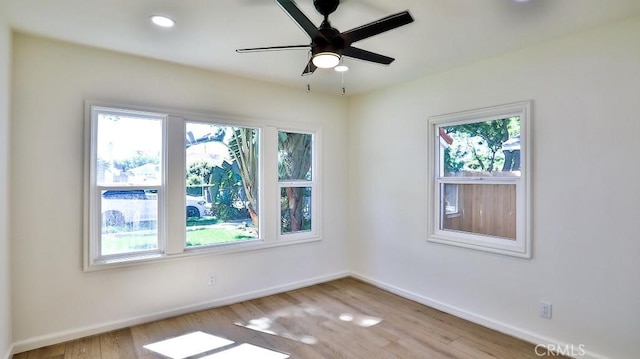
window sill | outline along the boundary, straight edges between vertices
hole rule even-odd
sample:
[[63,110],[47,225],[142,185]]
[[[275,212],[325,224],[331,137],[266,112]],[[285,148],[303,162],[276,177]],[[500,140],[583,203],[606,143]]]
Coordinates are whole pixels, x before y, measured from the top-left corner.
[[427,242],[442,244],[470,249],[492,253],[530,259],[531,255],[530,249],[524,241],[504,239],[496,237],[481,236],[455,235],[433,234],[427,238]]
[[123,268],[167,261],[168,260],[185,259],[203,256],[222,255],[228,254],[262,250],[292,245],[321,241],[322,237],[317,236],[304,239],[286,240],[280,240],[276,242],[265,243],[261,240],[256,240],[240,243],[226,244],[214,246],[207,246],[191,248],[185,248],[184,252],[172,254],[151,253],[134,256],[113,258],[97,260],[89,264],[85,264],[83,271],[88,272],[99,271],[119,268]]

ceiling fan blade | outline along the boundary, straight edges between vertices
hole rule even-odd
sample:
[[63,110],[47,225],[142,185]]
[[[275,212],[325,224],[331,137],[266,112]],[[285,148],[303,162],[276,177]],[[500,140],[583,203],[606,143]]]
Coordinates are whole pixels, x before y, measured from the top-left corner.
[[350,46],[343,50],[342,55],[345,56],[370,62],[379,63],[377,64],[389,65],[396,59],[358,48]]
[[317,68],[317,66],[313,64],[312,59],[310,59],[301,75],[304,76],[310,75],[314,73]]
[[359,27],[343,32],[342,36],[347,45],[367,38],[413,22],[414,20],[408,11],[397,13]]
[[320,33],[317,28],[306,15],[305,16],[292,0],[275,0],[289,15],[309,36],[312,40],[319,37],[326,40],[325,36]]
[[267,47],[249,48],[237,49],[236,52],[241,53],[260,52],[271,51],[294,50],[307,50],[312,46],[308,45],[287,45],[285,46],[275,46]]

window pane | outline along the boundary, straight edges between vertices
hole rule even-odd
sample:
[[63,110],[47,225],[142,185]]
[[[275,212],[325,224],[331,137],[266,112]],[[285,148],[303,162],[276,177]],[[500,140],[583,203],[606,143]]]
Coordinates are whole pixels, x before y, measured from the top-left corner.
[[311,218],[311,199],[312,187],[283,187],[281,190],[281,197],[280,201],[281,205],[281,232],[282,234],[306,231],[310,231],[312,227]]
[[441,127],[439,132],[441,149],[440,153],[441,175],[447,177],[456,176],[460,177],[479,176],[520,176],[520,117],[512,117],[503,119],[470,123],[466,124]]
[[[441,220],[440,229],[472,233],[516,240],[516,184],[441,184],[442,200],[440,206]],[[453,187],[457,188],[457,212],[448,213],[452,205],[449,201],[451,200],[450,194],[454,192]]]
[[259,158],[258,145],[258,130],[253,128],[225,126],[204,123],[188,122],[186,126],[186,194],[187,206],[186,211],[187,221],[186,246],[190,247],[234,243],[258,238],[258,162]]
[[101,255],[108,255],[139,251],[158,249],[158,234],[157,230],[158,210],[157,194],[152,191],[136,190],[108,190],[102,191],[101,202],[102,225],[101,229]]
[[127,115],[116,115],[108,113],[99,113],[97,119],[97,150],[96,177],[98,186],[119,185],[150,185],[154,186],[161,185],[162,122],[161,118],[138,117]]
[[278,133],[278,179],[281,181],[302,180],[307,181],[312,181],[312,134],[281,132]]

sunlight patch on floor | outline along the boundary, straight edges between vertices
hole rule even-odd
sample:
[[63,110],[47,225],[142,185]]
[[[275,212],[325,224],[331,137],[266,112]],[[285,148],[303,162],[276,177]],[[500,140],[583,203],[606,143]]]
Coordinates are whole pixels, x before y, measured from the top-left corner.
[[150,344],[143,346],[147,349],[168,357],[174,359],[182,359],[223,347],[234,343],[233,341],[202,332],[199,331]]
[[[286,309],[277,311],[271,314],[258,318],[252,319],[246,322],[235,322],[236,325],[257,331],[286,338],[311,345],[318,343],[318,339],[308,332],[314,328],[305,328],[300,326],[300,323],[348,323],[352,325],[364,328],[368,328],[379,324],[384,319],[355,313],[346,313],[338,314],[330,313],[321,308],[313,306],[292,306]],[[301,319],[304,318],[313,318],[313,320]]]

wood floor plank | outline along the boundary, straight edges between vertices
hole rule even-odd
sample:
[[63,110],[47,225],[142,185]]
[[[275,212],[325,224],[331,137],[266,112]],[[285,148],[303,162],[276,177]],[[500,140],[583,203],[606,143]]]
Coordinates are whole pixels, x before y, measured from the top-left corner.
[[136,351],[134,347],[133,340],[131,336],[131,332],[129,328],[115,331],[100,335],[100,343],[101,359],[127,359],[136,358]]
[[84,338],[66,343],[65,348],[64,355],[64,359],[87,359],[100,358],[101,356],[100,340],[99,336],[92,336],[90,337]]
[[143,347],[146,345],[151,344],[167,339],[163,332],[159,322],[154,322],[136,326],[130,328],[135,351],[138,358],[144,357],[149,359],[154,358],[160,359],[165,358],[160,355]]
[[[42,348],[14,355],[13,359],[164,359],[163,355],[144,349],[145,345],[182,335],[200,331],[234,341],[232,345],[196,355],[189,359],[195,359],[246,343],[290,354],[292,358],[315,359],[391,359],[396,358],[473,359],[537,359],[534,345],[398,296],[353,278],[345,278],[334,281],[223,307],[214,308]],[[271,333],[254,330],[236,324],[246,324],[253,320],[263,324]]]

